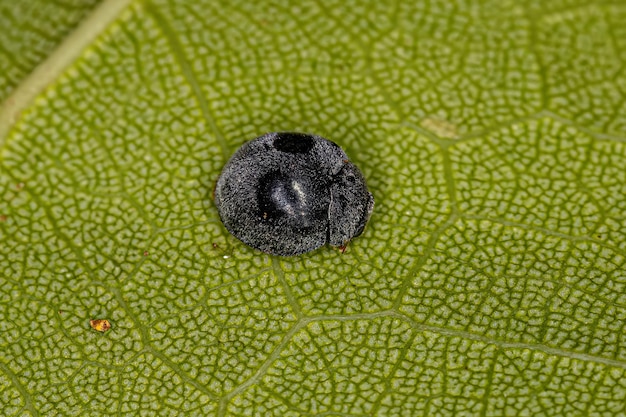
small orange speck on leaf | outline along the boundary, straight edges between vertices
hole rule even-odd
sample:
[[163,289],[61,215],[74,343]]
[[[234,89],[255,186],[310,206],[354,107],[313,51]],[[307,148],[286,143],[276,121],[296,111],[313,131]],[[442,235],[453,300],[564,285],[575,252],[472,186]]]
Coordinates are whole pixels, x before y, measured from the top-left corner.
[[25,184],[24,182],[20,182],[15,186],[17,190],[20,190],[24,188]]
[[109,320],[105,319],[91,319],[89,323],[92,329],[103,333],[108,331],[111,327]]
[[7,220],[7,216],[5,215],[0,215],[0,222],[5,222]]
[[149,256],[149,252],[148,251],[144,251],[143,254],[143,256]]

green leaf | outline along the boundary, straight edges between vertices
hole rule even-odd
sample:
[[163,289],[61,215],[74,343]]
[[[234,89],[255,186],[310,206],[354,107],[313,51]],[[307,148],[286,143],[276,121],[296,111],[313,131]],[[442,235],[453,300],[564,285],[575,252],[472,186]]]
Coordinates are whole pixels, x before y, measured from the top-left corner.
[[94,6],[100,0],[30,0],[26,1],[0,0],[0,56],[0,101],[6,98],[13,89],[43,60],[50,55],[51,50],[55,48]]
[[[20,2],[1,1],[0,85],[0,217],[0,414],[9,416],[78,415],[336,415],[617,416],[626,414],[626,133],[626,4],[600,1],[315,1],[293,2],[118,0],[103,2],[78,24],[94,2],[59,2],[45,15],[62,26],[38,24]],[[246,247],[224,230],[211,199],[212,188],[227,157],[246,140],[276,130],[311,131],[338,142],[363,171],[377,203],[369,225],[343,254],[328,247],[294,258],[271,257]],[[104,334],[90,328],[89,319],[109,319],[113,328]]]

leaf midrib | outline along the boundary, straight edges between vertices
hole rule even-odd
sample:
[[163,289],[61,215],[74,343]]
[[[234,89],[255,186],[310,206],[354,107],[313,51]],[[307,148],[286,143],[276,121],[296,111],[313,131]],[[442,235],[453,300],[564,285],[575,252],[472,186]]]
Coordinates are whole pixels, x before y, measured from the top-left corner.
[[19,84],[0,106],[0,148],[5,145],[6,138],[9,132],[19,120],[22,114],[37,96],[52,84],[63,72],[69,66],[81,55],[86,48],[92,45],[96,38],[114,22],[123,11],[127,9],[134,0],[106,0],[93,10],[91,14],[85,19],[80,24],[62,43]]

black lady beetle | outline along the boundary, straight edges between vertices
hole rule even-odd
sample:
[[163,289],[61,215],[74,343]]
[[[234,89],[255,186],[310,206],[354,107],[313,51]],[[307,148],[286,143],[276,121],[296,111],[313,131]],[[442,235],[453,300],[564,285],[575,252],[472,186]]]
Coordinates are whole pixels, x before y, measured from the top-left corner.
[[305,253],[327,244],[342,248],[353,238],[361,234],[372,212],[374,201],[372,194],[368,191],[363,175],[337,144],[317,135],[292,132],[272,132],[246,143],[233,155],[222,170],[215,189],[215,202],[222,221],[229,232],[249,246],[274,255],[289,256]]

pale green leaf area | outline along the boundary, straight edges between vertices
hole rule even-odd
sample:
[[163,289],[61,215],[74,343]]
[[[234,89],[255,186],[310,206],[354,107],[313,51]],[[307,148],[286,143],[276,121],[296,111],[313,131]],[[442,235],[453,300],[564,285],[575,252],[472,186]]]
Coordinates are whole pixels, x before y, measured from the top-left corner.
[[14,88],[34,69],[93,8],[100,0],[0,0],[0,101],[5,99]]
[[[197,415],[202,416],[625,416],[626,412],[626,3],[619,1],[353,1],[130,1],[103,31],[88,27],[115,2],[106,0],[80,26],[95,39],[73,54],[57,28],[24,23],[21,1],[0,3],[11,35],[1,34],[0,47],[40,57],[40,48],[19,35],[31,31],[61,52],[62,71],[34,78],[44,89],[29,101],[19,80],[30,67],[15,58],[7,64],[20,70],[1,77],[2,92],[15,85],[11,98],[26,103],[21,113],[5,103],[0,112],[6,134],[0,141],[0,415],[9,416]],[[377,204],[367,229],[344,252],[329,247],[293,258],[272,257],[247,247],[224,230],[210,195],[224,162],[244,141],[277,129],[315,132],[338,142],[363,171]],[[93,2],[59,2],[59,22]],[[88,326],[94,317],[111,320],[112,330],[100,334]]]

